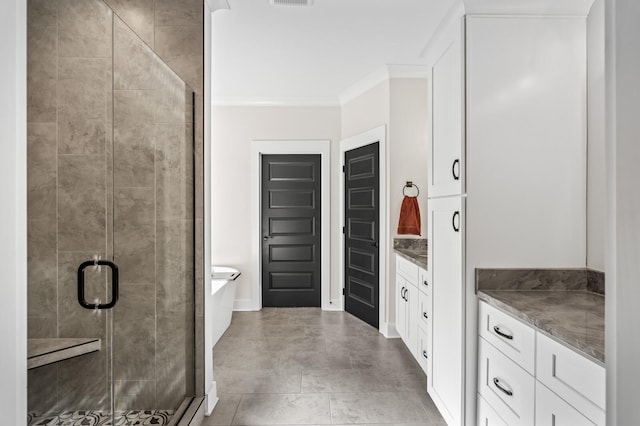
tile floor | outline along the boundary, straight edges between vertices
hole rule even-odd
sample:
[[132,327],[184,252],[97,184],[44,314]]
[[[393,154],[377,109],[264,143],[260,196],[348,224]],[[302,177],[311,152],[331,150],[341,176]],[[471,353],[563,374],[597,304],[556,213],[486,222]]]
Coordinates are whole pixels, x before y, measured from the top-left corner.
[[206,418],[202,426],[225,425],[318,425],[325,424],[344,425],[351,424],[384,425],[423,425],[440,426],[445,424],[426,392],[426,377],[400,339],[386,339],[375,329],[347,313],[322,311],[314,308],[271,309],[255,312],[234,312],[231,326],[214,348],[214,372],[220,399],[212,415]]

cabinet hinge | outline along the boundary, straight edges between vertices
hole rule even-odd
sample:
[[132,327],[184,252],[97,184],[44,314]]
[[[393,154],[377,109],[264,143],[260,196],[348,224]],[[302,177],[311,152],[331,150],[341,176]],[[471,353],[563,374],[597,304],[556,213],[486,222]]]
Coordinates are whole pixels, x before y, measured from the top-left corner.
[[342,229],[342,233],[345,234],[345,226],[343,226]]
[[345,290],[343,287],[342,291],[342,295],[345,295]]
[[345,173],[346,171],[346,167],[344,164],[342,167],[342,172]]

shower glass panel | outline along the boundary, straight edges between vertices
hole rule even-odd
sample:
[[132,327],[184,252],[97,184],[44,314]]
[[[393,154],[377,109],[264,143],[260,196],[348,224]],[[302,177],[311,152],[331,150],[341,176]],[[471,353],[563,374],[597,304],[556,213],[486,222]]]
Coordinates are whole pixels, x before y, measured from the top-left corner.
[[101,0],[29,0],[28,5],[28,317],[29,332],[28,425],[104,425],[165,424],[178,417],[178,407],[195,393],[194,337],[195,317],[194,282],[194,159],[193,91]]

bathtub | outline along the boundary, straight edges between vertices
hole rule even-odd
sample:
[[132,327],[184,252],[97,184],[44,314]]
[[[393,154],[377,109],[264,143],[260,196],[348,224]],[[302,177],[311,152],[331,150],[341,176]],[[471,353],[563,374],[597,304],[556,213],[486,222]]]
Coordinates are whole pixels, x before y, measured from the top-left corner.
[[221,266],[212,266],[211,293],[211,318],[208,325],[211,331],[210,338],[212,349],[230,325],[234,304],[236,288],[236,284],[235,279],[239,276],[239,272],[233,268]]

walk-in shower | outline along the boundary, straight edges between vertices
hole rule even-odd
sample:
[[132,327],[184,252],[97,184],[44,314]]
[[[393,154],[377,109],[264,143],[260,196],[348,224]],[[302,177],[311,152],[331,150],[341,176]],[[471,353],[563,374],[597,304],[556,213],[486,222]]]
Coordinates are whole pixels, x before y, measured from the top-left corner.
[[195,393],[194,206],[194,92],[101,0],[28,0],[28,334],[29,340],[28,425],[99,425],[168,424]]

